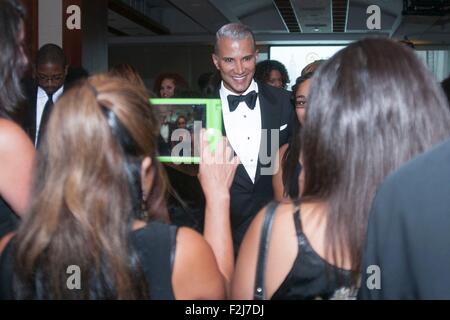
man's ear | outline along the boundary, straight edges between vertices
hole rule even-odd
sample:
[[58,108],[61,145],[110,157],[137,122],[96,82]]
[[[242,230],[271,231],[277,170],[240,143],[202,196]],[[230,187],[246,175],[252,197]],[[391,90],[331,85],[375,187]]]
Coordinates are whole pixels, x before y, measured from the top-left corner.
[[256,50],[255,53],[255,60],[258,60],[259,56],[259,50]]
[[65,76],[67,76],[68,75],[69,65],[66,65],[64,69]]
[[152,164],[152,160],[150,157],[146,157],[142,162],[141,167],[141,185],[144,197],[148,197],[148,195],[152,187],[154,178],[154,170]]
[[212,59],[215,66],[217,70],[220,70],[219,66],[219,62],[220,58],[214,53],[213,55],[212,53]]

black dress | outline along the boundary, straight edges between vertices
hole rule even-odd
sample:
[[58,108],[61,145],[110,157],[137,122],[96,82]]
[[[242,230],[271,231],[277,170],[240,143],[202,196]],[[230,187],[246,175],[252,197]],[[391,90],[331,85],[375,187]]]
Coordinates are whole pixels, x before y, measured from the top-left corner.
[[[173,265],[175,256],[177,227],[165,224],[155,222],[148,225],[144,228],[133,232],[131,242],[139,257],[144,274],[149,287],[149,295],[152,300],[174,300],[175,298],[172,286],[172,280]],[[14,299],[13,286],[12,280],[13,276],[13,269],[14,247],[12,240],[8,245],[0,258],[0,300],[10,300]]]
[[11,232],[15,231],[19,223],[19,219],[17,215],[13,212],[6,202],[0,197],[0,238],[4,237],[7,234]]
[[298,243],[298,253],[292,268],[281,285],[273,295],[271,300],[293,300],[316,299],[356,299],[357,290],[351,287],[351,271],[342,269],[330,264],[315,252],[304,233],[303,233],[299,209],[294,215],[294,220]]

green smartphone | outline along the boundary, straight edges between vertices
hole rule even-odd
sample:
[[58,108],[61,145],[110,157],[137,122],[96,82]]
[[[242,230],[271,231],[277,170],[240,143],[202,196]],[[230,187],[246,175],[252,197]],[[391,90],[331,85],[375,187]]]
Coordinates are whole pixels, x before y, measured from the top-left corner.
[[200,134],[202,129],[206,129],[210,148],[214,152],[218,141],[222,136],[222,108],[220,99],[172,99],[163,98],[159,99],[150,99],[151,104],[159,118],[160,126],[160,133],[158,141],[158,159],[163,163],[188,164],[200,164]]

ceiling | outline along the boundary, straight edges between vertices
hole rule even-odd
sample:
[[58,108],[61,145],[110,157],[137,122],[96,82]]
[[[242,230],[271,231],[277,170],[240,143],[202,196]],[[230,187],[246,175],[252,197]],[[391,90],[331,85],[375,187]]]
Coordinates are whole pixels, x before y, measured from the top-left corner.
[[[295,44],[301,42],[315,42],[324,43],[328,41],[334,42],[355,40],[368,35],[380,35],[400,39],[407,38],[417,43],[450,44],[450,0],[225,0],[109,0],[109,24],[110,44],[189,43],[213,43],[215,31],[228,22],[241,22],[250,26],[255,33],[258,44]],[[365,13],[370,5],[377,5],[381,10],[381,30],[368,30],[367,21],[371,14]]]

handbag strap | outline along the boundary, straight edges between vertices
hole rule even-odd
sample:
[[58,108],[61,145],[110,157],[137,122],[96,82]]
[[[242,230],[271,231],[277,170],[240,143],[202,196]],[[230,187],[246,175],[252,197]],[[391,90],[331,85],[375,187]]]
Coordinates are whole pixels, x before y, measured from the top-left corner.
[[273,219],[275,211],[278,206],[278,202],[273,202],[268,205],[262,227],[259,249],[256,273],[255,285],[254,294],[254,300],[265,300],[264,278],[266,266],[267,254],[269,246],[271,230],[272,229]]

